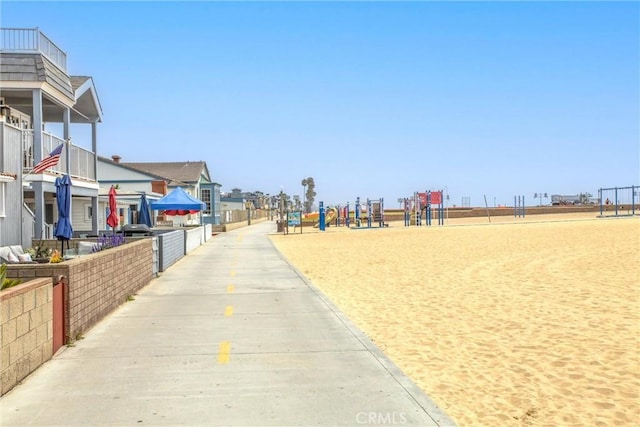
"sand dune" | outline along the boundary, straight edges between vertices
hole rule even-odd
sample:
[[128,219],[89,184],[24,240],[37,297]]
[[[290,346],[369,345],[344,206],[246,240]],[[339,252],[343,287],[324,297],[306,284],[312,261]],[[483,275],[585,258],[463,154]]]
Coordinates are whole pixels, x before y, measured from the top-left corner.
[[303,235],[271,236],[283,254],[361,328],[408,375],[461,426],[577,425],[630,426],[640,425],[640,218],[598,219],[582,215],[542,216],[516,219],[512,217],[492,218],[492,225],[472,225],[487,222],[487,218],[449,220],[449,227],[404,227],[397,223],[386,229],[357,230],[329,227],[325,233],[305,229]]

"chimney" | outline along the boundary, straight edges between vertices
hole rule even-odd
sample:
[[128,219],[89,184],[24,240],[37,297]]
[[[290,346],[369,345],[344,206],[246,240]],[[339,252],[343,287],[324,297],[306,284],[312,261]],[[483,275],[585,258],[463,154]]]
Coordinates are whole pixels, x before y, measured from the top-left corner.
[[153,181],[151,182],[152,188],[152,192],[162,194],[164,195],[167,194],[167,182],[163,180],[159,180],[157,181]]
[[121,157],[118,155],[112,155],[112,158],[113,162],[118,163],[120,163]]

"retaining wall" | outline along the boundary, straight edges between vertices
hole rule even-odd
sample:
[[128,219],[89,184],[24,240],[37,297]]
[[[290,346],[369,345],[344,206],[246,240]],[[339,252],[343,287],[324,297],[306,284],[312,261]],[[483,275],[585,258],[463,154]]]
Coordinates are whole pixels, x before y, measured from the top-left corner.
[[0,360],[0,395],[5,394],[23,379],[45,362],[51,359],[53,351],[53,280],[49,277],[31,280],[0,292],[0,322],[2,334]]
[[[226,232],[248,226],[247,220],[233,223],[228,223],[214,227],[213,231],[220,232]],[[266,218],[260,218],[252,219],[251,222],[253,224],[262,223],[260,222],[270,221],[270,219],[265,217]]]
[[38,264],[11,264],[7,266],[7,277],[28,280],[38,278],[55,278],[61,275],[67,277],[67,287],[65,321],[65,331],[66,343],[72,341],[89,329],[151,281],[153,277],[152,239],[142,239],[137,241],[89,255],[81,256],[60,263]]

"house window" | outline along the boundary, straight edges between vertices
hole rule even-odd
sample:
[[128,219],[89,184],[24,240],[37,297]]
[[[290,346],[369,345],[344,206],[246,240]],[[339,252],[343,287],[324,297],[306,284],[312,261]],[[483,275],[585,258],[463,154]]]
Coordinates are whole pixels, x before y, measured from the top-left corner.
[[85,215],[85,221],[87,221],[91,220],[93,215],[92,206],[91,204],[85,204],[85,211],[84,209]]
[[0,182],[0,217],[4,217],[6,216],[5,209],[5,203],[6,183],[4,182]]
[[15,178],[11,176],[8,176],[5,174],[0,173],[0,217],[6,217],[6,191],[7,187],[6,186],[7,182],[14,182]]
[[203,210],[203,215],[211,215],[211,190],[209,189],[201,189],[201,196],[200,198],[203,203],[204,201],[205,207]]

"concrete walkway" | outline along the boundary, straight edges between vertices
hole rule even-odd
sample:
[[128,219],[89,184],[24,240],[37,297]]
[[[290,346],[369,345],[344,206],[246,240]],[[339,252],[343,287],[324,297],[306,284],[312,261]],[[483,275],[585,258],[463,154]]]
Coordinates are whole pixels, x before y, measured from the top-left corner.
[[321,294],[284,260],[268,239],[267,233],[275,231],[275,223],[268,222],[218,235],[171,267],[136,296],[94,327],[75,347],[68,347],[0,399],[0,426],[175,426],[355,426],[362,425],[447,426],[455,424]]

